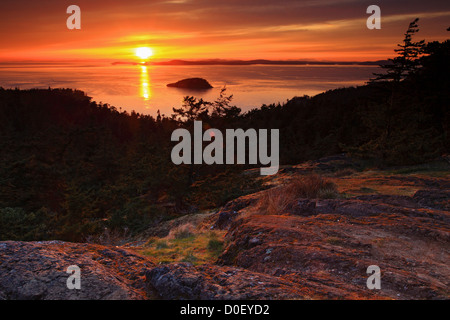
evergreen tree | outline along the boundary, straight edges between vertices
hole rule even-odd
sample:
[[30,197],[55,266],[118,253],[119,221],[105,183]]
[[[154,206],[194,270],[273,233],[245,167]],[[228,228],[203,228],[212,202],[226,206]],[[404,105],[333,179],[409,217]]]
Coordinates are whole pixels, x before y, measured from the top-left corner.
[[419,18],[417,18],[410,23],[408,28],[404,35],[403,43],[396,45],[400,48],[393,50],[397,53],[397,57],[389,59],[390,63],[380,66],[387,71],[383,74],[374,73],[378,77],[371,81],[390,81],[399,82],[415,71],[416,71],[420,64],[420,57],[422,56],[425,45],[425,41],[421,40],[417,42],[412,41],[413,35],[419,31],[418,24]]

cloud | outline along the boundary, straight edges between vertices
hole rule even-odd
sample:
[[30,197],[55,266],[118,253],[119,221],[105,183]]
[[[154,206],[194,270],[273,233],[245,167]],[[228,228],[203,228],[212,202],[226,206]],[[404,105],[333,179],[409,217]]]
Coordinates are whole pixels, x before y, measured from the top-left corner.
[[[189,53],[190,57],[217,54],[221,51],[238,58],[246,50],[251,52],[250,43],[260,53],[270,52],[272,58],[278,52],[279,57],[292,58],[295,54],[295,48],[301,48],[310,43],[320,52],[332,51],[337,46],[360,52],[371,43],[379,48],[391,46],[400,40],[409,20],[421,16],[421,31],[433,40],[445,38],[446,19],[450,18],[450,6],[447,1],[437,0],[383,0],[377,1],[382,10],[382,30],[369,32],[364,24],[367,18],[366,9],[373,2],[364,0],[226,0],[96,0],[77,0],[82,12],[82,30],[75,32],[68,31],[64,24],[67,17],[65,10],[72,1],[49,0],[33,1],[17,0],[0,2],[0,28],[3,38],[0,45],[0,56],[14,56],[18,53],[26,55],[26,51],[47,54],[52,51],[79,54],[85,50],[86,54],[101,52],[101,48],[113,55],[125,52],[119,46],[132,46],[136,44],[148,44],[160,48],[160,52]],[[299,51],[297,56],[302,56],[304,52]],[[368,51],[367,56],[374,56]]]

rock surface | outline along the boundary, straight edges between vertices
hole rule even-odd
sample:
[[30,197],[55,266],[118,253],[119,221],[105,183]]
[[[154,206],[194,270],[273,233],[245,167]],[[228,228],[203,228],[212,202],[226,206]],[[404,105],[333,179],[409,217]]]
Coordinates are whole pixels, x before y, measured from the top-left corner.
[[251,205],[256,203],[260,194],[260,192],[244,196],[243,196],[228,202],[217,214],[217,221],[213,224],[213,228],[220,229],[227,229],[234,220],[239,214],[239,211]]
[[163,299],[186,299],[191,300],[195,299],[206,300],[258,299],[289,299],[297,298],[309,299],[308,291],[292,282],[284,280],[265,274],[254,272],[239,268],[210,265],[193,266],[186,263],[178,263],[155,268],[147,272],[147,280],[151,286],[153,286]]
[[[136,254],[120,248],[87,244],[71,243],[56,241],[32,242],[19,242],[8,241],[0,243],[0,299],[27,300],[43,299],[48,300],[73,300],[98,300],[102,299],[106,300],[145,299],[150,296],[145,289],[145,271],[153,265],[148,260]],[[70,265],[77,265],[80,269],[81,277],[81,289],[68,289],[66,283],[71,274],[65,272]]]
[[[219,259],[219,264],[238,267],[274,276],[309,288],[315,298],[326,299],[350,298],[359,299],[369,296],[376,298],[405,299],[448,299],[450,295],[450,245],[450,216],[448,212],[421,207],[414,197],[388,196],[370,196],[347,200],[300,200],[292,212],[278,215],[268,215],[256,214],[239,218],[233,222],[226,237],[228,245],[225,251]],[[382,275],[382,290],[369,291],[366,286],[367,275],[365,270],[372,265],[380,266]]]
[[187,89],[202,90],[209,89],[213,88],[209,83],[208,81],[202,78],[187,78],[189,79],[184,79],[174,83],[167,84],[168,87],[173,87]]

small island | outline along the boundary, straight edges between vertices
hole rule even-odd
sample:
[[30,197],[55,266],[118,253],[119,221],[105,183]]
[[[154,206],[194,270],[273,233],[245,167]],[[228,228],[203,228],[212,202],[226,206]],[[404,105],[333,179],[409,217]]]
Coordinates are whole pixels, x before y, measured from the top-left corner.
[[187,78],[189,79],[184,79],[174,83],[167,84],[168,87],[173,87],[187,89],[202,90],[209,89],[213,88],[210,83],[206,80],[202,78]]

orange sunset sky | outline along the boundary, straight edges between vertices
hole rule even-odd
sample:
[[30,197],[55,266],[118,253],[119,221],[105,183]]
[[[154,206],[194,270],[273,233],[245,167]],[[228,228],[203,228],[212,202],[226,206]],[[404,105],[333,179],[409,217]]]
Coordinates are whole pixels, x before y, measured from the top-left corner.
[[[393,56],[395,45],[401,41],[409,22],[418,16],[420,29],[417,39],[436,40],[442,41],[450,35],[446,30],[450,25],[450,2],[446,0],[392,0],[388,1],[336,0],[303,1],[299,0],[226,0],[222,1],[208,0],[73,0],[69,1],[53,0],[27,1],[26,0],[0,1],[0,60],[45,60],[108,59],[120,61],[136,60],[135,48],[145,46],[154,51],[153,60],[182,59],[300,59],[346,61],[361,61],[383,59]],[[382,30],[368,30],[366,26],[367,15],[366,10],[371,3],[381,7]],[[68,30],[66,26],[67,15],[66,8],[74,3],[81,8],[81,30]]]

